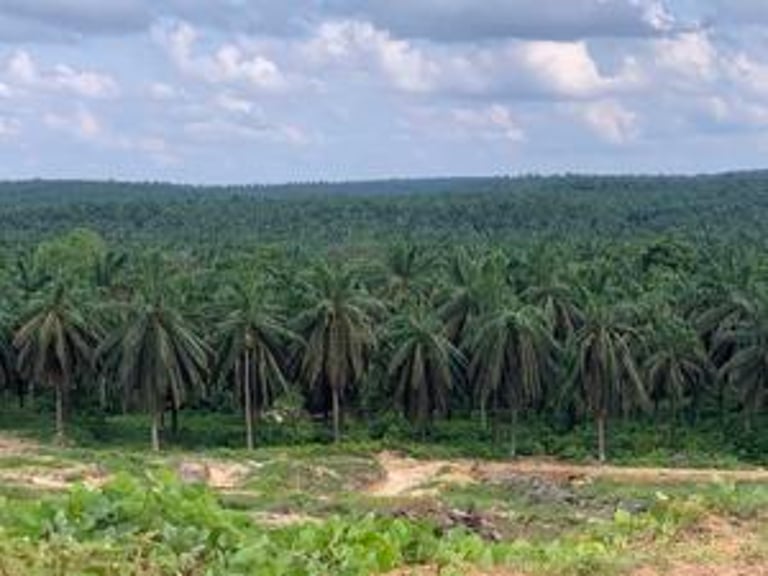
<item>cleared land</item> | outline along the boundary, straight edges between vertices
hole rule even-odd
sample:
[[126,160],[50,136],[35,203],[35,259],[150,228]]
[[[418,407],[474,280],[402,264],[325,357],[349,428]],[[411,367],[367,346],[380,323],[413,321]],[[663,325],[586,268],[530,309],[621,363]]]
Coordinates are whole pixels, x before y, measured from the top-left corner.
[[[154,490],[173,492],[188,484],[212,496],[213,504],[199,505],[205,521],[193,514],[185,523],[208,522],[219,514],[235,514],[243,539],[280,538],[283,532],[301,540],[334,526],[334,537],[324,544],[314,540],[306,546],[336,546],[337,551],[310,567],[271,568],[255,561],[246,569],[233,567],[231,574],[363,574],[367,573],[512,575],[559,574],[706,575],[768,574],[768,471],[760,469],[728,470],[600,467],[543,460],[489,461],[462,459],[419,460],[394,452],[370,453],[356,446],[336,447],[323,446],[205,454],[179,452],[157,456],[139,452],[94,451],[44,445],[6,435],[0,436],[0,491],[6,510],[0,514],[0,575],[43,574],[54,565],[56,574],[203,574],[216,562],[205,553],[186,572],[149,554],[138,566],[126,551],[114,550],[114,531],[126,530],[118,514],[99,516],[75,486],[84,485],[87,494],[108,493],[117,506],[133,497],[122,492],[117,500],[111,486],[130,476]],[[359,566],[342,558],[360,549],[379,550],[376,531],[408,529],[417,525],[443,542],[455,542],[444,552],[401,554],[392,561]],[[26,507],[28,515],[41,514],[39,500],[60,511],[57,522],[69,526],[65,543],[52,525],[36,539],[20,538],[19,515],[8,512]],[[129,540],[145,538],[156,545],[169,536],[131,528]],[[120,568],[112,572],[93,563],[102,554]],[[361,536],[351,528],[380,520],[389,524],[370,524],[372,534]],[[58,557],[49,564],[32,556],[32,551]],[[82,527],[84,512],[97,516],[87,530]],[[194,553],[175,543],[179,557]],[[152,478],[178,478],[159,485]],[[156,514],[174,516],[176,512],[159,510]]]

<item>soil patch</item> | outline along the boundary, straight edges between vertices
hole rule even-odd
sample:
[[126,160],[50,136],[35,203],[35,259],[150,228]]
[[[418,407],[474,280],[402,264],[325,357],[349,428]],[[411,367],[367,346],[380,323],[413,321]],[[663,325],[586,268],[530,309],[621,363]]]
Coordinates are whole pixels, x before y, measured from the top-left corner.
[[467,460],[417,460],[386,451],[378,456],[378,462],[385,474],[384,479],[375,483],[368,488],[367,493],[373,496],[384,497],[410,496],[415,497],[429,495],[442,487],[452,484],[465,484],[477,482],[504,482],[512,478],[531,477],[540,479],[543,486],[553,483],[563,485],[588,483],[595,480],[609,480],[626,483],[641,484],[652,484],[709,483],[718,481],[768,483],[768,469],[734,470],[672,468],[645,468],[571,464],[539,459],[528,459],[506,462],[486,462]]

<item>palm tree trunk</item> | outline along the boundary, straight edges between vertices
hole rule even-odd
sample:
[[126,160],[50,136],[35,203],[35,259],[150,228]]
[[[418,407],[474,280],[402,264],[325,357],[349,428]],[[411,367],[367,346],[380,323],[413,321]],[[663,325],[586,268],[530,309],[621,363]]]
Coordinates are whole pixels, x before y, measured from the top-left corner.
[[746,434],[751,435],[753,427],[752,426],[752,414],[750,408],[744,408],[744,430]]
[[333,426],[334,442],[338,443],[340,440],[340,408],[339,395],[338,391],[336,387],[332,387],[331,391],[332,395]]
[[671,400],[671,411],[669,433],[669,443],[672,448],[675,448],[677,445],[677,427],[678,413],[677,402],[674,396]]
[[481,427],[484,432],[488,429],[488,422],[486,404],[485,400],[481,400],[480,405],[480,413]]
[[179,427],[179,411],[174,402],[171,407],[171,433],[174,438],[178,437]]
[[21,410],[25,407],[25,391],[23,383],[21,378],[17,378],[16,382],[18,398],[18,405]]
[[106,411],[108,406],[107,387],[107,383],[106,376],[102,375],[98,377],[99,400],[100,407],[102,411]]
[[151,445],[154,452],[160,452],[160,431],[162,414],[162,410],[155,409],[155,410],[152,416],[151,435]]
[[518,416],[518,412],[517,408],[511,408],[511,443],[510,450],[512,459],[517,457],[517,438]]
[[606,453],[605,430],[606,416],[605,412],[600,412],[597,418],[598,453],[599,461],[603,465],[606,461]]
[[56,422],[56,441],[63,444],[65,435],[64,420],[64,408],[63,385],[60,381],[55,386]]
[[246,433],[246,444],[248,450],[253,450],[254,446],[253,425],[252,392],[250,374],[250,351],[246,349],[245,353],[243,387],[244,399],[244,406]]

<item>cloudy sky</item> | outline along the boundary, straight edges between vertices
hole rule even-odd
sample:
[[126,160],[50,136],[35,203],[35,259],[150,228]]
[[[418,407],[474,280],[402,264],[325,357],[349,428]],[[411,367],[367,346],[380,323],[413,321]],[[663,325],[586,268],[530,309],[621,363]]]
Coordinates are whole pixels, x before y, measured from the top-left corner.
[[1,0],[0,5],[0,178],[72,177],[199,182],[260,182],[417,176],[581,172],[706,172],[768,165],[768,0]]

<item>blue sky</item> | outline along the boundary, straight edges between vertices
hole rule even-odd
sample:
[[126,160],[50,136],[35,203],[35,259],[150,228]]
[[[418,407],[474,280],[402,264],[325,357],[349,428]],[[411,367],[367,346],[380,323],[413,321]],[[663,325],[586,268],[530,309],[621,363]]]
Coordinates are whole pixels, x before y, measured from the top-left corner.
[[356,179],[392,177],[580,172],[702,172],[768,167],[768,0],[3,0],[0,4],[0,179],[39,177],[103,178],[218,183]]

